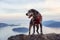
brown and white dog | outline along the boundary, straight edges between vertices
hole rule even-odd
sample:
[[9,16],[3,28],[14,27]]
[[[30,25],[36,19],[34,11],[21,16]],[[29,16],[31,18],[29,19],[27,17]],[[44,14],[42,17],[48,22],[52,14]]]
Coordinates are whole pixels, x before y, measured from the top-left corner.
[[[40,25],[40,32],[41,32],[41,34],[44,34],[42,33],[42,17],[41,14],[36,10],[35,9],[31,9],[26,14],[30,18],[31,18],[30,24],[29,24],[29,35],[30,35],[31,28],[33,26],[33,34],[35,33],[35,26],[36,26],[37,30],[36,30],[39,35],[38,29],[39,30],[39,25]],[[31,17],[32,17],[32,18]]]

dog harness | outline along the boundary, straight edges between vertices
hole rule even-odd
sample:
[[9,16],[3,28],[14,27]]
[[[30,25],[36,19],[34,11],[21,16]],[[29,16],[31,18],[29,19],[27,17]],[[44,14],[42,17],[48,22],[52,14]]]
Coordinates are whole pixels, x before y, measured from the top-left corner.
[[34,20],[35,24],[40,24],[41,19],[42,20],[41,16],[36,16],[38,17]]

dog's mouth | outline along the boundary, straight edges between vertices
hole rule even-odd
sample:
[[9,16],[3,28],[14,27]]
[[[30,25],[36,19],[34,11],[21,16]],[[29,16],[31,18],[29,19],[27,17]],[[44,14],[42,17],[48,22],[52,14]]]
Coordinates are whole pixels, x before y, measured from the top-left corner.
[[31,15],[27,18],[31,18],[33,16]]
[[27,15],[29,19],[30,18],[33,16],[30,12],[30,14],[26,13],[26,17]]

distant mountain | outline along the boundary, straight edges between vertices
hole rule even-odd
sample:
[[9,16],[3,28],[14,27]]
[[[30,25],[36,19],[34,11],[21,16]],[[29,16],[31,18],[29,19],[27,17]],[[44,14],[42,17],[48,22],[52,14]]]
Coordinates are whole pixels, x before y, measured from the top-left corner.
[[4,23],[0,23],[0,28],[3,27],[5,27],[9,25],[5,23]]
[[18,26],[20,25],[13,24],[9,24],[9,26]]
[[59,28],[60,26],[60,22],[55,21],[51,20],[47,21],[44,21],[43,24],[44,26],[51,27]]
[[4,23],[0,23],[0,28],[10,26],[17,26],[19,25],[10,24]]
[[28,28],[23,27],[21,28],[17,28],[11,29],[15,32],[25,33],[28,32]]

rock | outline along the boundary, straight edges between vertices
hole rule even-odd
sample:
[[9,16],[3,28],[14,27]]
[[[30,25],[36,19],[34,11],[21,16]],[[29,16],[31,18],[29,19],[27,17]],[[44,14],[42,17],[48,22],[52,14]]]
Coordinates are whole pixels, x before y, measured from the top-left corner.
[[29,35],[19,34],[21,35],[12,36],[7,39],[10,40],[60,40],[60,34],[50,34],[38,35]]

